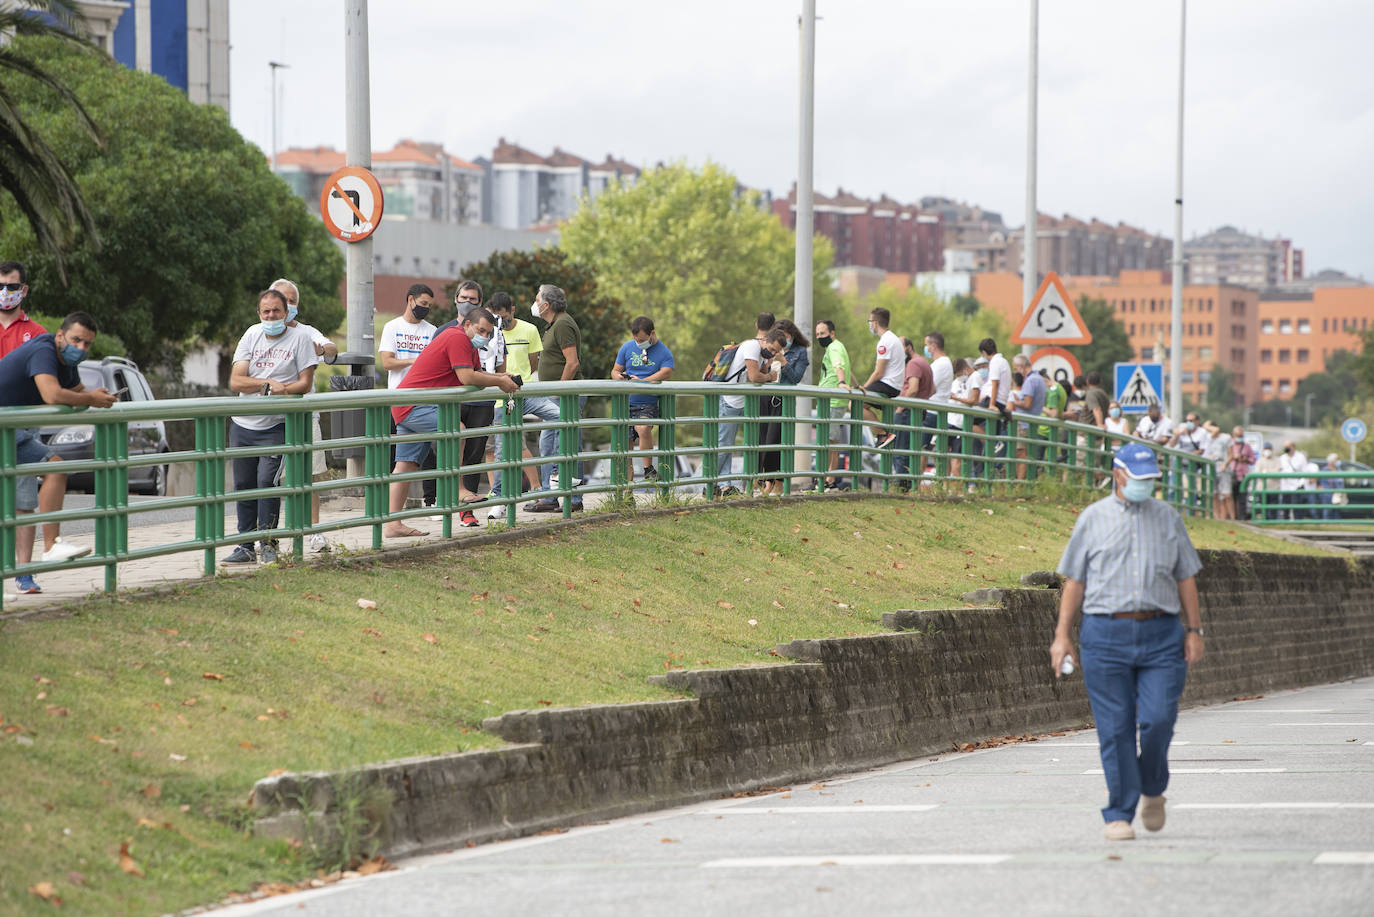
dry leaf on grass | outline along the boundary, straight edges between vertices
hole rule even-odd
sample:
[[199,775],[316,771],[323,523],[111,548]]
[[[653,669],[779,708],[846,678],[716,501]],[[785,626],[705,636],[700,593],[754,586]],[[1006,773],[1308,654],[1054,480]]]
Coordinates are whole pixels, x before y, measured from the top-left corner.
[[720,607],[726,609],[732,609],[735,607],[732,603],[724,601],[718,601],[716,604]]
[[128,842],[123,842],[120,847],[118,863],[119,869],[129,875],[141,878],[145,878],[145,873],[129,853]]
[[148,799],[156,799],[160,798],[161,794],[160,786],[150,783],[140,790],[141,795]]
[[150,819],[146,817],[140,817],[137,822],[137,827],[156,830],[162,827],[160,824]]
[[225,676],[222,674],[206,672],[202,676],[204,680],[223,681]]
[[432,644],[437,645],[438,641],[436,636],[431,633],[427,633],[423,635],[424,641]]
[[61,901],[60,897],[56,896],[56,889],[52,882],[45,881],[41,881],[32,886],[28,887],[28,891],[46,901],[50,901],[60,905]]
[[378,606],[376,601],[364,598],[358,598],[356,604],[360,609],[369,610],[375,610]]

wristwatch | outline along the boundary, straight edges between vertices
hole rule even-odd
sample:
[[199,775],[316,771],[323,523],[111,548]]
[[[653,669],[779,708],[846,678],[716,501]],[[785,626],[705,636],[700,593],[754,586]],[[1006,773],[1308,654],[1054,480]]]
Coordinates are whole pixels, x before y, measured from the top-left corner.
[[1185,627],[1186,632],[1190,633],[1194,633],[1200,636],[1204,636],[1205,634],[1204,629],[1200,627],[1195,628],[1193,627]]

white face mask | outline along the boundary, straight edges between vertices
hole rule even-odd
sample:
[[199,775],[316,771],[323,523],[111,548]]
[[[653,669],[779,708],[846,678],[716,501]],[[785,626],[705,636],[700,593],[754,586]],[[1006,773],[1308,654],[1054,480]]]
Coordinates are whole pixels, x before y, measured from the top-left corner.
[[531,313],[533,317],[537,319],[541,317],[538,302],[531,304]]

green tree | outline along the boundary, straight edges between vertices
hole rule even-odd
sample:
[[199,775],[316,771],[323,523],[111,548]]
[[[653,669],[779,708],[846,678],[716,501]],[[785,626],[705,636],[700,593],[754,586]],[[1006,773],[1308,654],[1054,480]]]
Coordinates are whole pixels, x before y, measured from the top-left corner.
[[1239,396],[1234,387],[1234,374],[1219,364],[1214,364],[1210,373],[1207,392],[1207,406],[1218,411],[1225,411],[1235,407],[1239,400]]
[[[529,309],[541,284],[550,284],[562,288],[567,296],[569,313],[577,322],[582,334],[582,373],[589,378],[607,378],[619,348],[630,336],[628,328],[631,317],[624,312],[619,301],[604,294],[599,286],[596,274],[587,264],[573,260],[560,247],[549,247],[531,251],[514,250],[496,253],[485,261],[467,265],[461,272],[462,279],[476,281],[481,287],[485,298],[501,290],[512,296],[517,316],[536,325],[542,332],[548,325],[530,316]],[[436,311],[436,324],[454,316],[453,300],[457,282],[446,286],[445,305]]]
[[1114,383],[1114,367],[1117,362],[1129,362],[1135,359],[1135,352],[1125,328],[1117,317],[1114,309],[1103,299],[1085,296],[1080,297],[1077,308],[1092,336],[1092,344],[1065,348],[1077,358],[1085,375],[1094,371],[1100,373],[1104,388],[1110,390]]
[[[672,348],[683,379],[693,378],[725,341],[752,337],[754,319],[761,310],[789,317],[793,311],[795,235],[762,206],[757,192],[740,190],[736,177],[714,163],[696,171],[680,163],[645,171],[634,185],[617,185],[582,205],[561,231],[561,246],[574,258],[592,265],[604,292],[622,302],[627,314],[651,316],[663,340]],[[830,242],[821,236],[815,237],[813,315],[820,319],[837,310],[839,300],[825,278],[834,258]],[[814,328],[803,329],[809,339]]]
[[88,235],[65,260],[68,283],[63,286],[58,261],[28,224],[8,218],[19,209],[14,201],[0,201],[0,251],[30,267],[33,308],[54,315],[80,309],[92,312],[104,328],[121,339],[137,362],[179,369],[179,352],[197,337],[230,344],[255,320],[255,294],[279,276],[294,279],[302,290],[301,318],[330,334],[343,319],[337,292],[344,273],[343,257],[320,222],[270,169],[262,153],[233,130],[223,109],[194,104],[159,77],[127,70],[107,58],[75,50],[60,38],[27,36],[15,41],[13,52],[67,86],[96,121],[107,126],[107,150],[92,140],[84,118],[43,84],[5,87],[29,123],[63,154],[89,208],[104,245],[97,249]]
[[1352,369],[1363,394],[1369,397],[1374,397],[1374,327],[1361,334],[1362,343],[1359,355],[1353,355],[1350,361]]
[[970,318],[977,314],[982,307],[981,302],[974,296],[970,294],[957,294],[950,301],[950,305],[958,312]]
[[[70,88],[43,65],[18,52],[16,45],[0,38],[0,73],[9,74],[0,81],[0,189],[8,192],[38,245],[48,253],[59,276],[65,277],[65,256],[83,230],[91,245],[99,244],[97,230],[74,175],[30,119],[20,102],[21,97],[35,92],[47,95],[49,103],[66,109],[90,142],[102,146],[103,140],[95,122]],[[78,34],[73,6],[68,0],[31,0],[25,5],[0,4],[0,36],[47,36],[73,54],[104,56]],[[0,220],[12,215],[0,210]]]

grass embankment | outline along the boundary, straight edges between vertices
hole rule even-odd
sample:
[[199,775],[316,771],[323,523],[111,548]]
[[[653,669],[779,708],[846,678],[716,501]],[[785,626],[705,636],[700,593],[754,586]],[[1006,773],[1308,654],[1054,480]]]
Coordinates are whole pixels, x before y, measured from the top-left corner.
[[[496,744],[479,730],[482,718],[513,709],[650,699],[667,695],[644,680],[669,668],[767,663],[774,644],[798,638],[878,632],[882,612],[909,607],[948,607],[972,587],[1015,584],[1024,571],[1053,568],[1074,520],[1074,510],[1044,501],[929,503],[894,498],[729,508],[608,522],[405,563],[374,565],[359,561],[282,569],[186,589],[166,598],[116,597],[83,604],[72,617],[9,622],[0,635],[0,765],[4,775],[0,825],[0,911],[40,913],[50,906],[26,889],[50,881],[70,913],[160,913],[214,900],[263,880],[298,878],[315,868],[305,852],[248,837],[246,798],[253,781],[279,769],[311,770]],[[1189,524],[1201,547],[1299,551],[1306,550],[1216,522]],[[120,871],[119,849],[125,843],[145,878]],[[358,607],[360,597],[377,602],[375,611]]]

